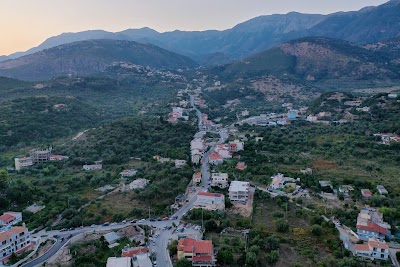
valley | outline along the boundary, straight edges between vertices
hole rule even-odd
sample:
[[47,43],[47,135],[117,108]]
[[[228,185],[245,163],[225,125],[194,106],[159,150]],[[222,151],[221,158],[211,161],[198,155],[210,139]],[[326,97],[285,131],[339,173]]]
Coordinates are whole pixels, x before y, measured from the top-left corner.
[[361,10],[320,15],[294,12],[256,17],[225,30],[159,32],[146,27],[115,32],[96,30],[60,34],[27,51],[0,57],[0,258],[0,265],[34,267],[40,266],[59,267],[174,267],[259,267],[379,267],[400,266],[400,38],[400,1],[393,0],[375,7],[366,7]]

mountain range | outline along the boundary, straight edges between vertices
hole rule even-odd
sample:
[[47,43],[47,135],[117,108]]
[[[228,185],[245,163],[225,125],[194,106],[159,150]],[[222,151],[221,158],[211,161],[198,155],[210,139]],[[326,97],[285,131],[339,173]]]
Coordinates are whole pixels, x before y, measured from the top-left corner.
[[12,60],[0,62],[0,76],[20,79],[25,80],[47,80],[58,76],[75,75],[88,75],[101,72],[115,62],[126,62],[160,69],[165,68],[169,69],[186,68],[191,68],[197,66],[194,61],[186,57],[150,44],[143,44],[131,41],[104,39],[92,40],[82,41],[61,45]]
[[320,36],[341,39],[361,44],[372,43],[400,36],[400,0],[393,0],[376,7],[368,7],[352,12],[340,12],[326,15],[312,14],[304,14],[293,12],[286,14],[280,14],[260,16],[237,25],[233,28],[221,31],[214,30],[202,31],[176,31],[160,33],[149,28],[130,29],[114,33],[101,30],[97,30],[63,34],[49,38],[40,45],[25,52],[20,52],[4,57],[0,57],[0,61],[23,56],[64,44],[93,39],[109,39],[134,41],[153,44],[163,48],[189,57],[203,65],[224,63],[249,56],[285,42],[307,36]]
[[323,82],[325,86],[329,84],[336,84],[336,87],[346,83],[387,83],[400,80],[400,39],[393,40],[366,45],[361,45],[342,40],[323,37],[305,37],[285,43],[260,53],[251,56],[220,68],[222,74],[227,77],[234,77],[249,78],[257,76],[262,76],[273,75],[277,77],[291,77],[302,82],[317,84]]

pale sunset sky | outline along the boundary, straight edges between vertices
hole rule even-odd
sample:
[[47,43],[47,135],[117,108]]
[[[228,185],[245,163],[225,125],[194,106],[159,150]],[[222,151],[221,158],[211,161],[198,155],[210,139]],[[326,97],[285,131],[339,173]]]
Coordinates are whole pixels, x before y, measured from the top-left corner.
[[304,13],[320,13],[325,14],[340,11],[358,10],[366,6],[377,5],[387,2],[386,0],[252,0],[111,0],[0,0],[0,55],[7,55],[14,52],[23,51],[38,45],[47,38],[65,32],[74,32],[97,29],[101,29],[113,32],[131,28],[149,27],[162,32],[176,30],[197,30],[216,29],[221,30],[230,28],[239,23],[257,16],[296,11]]

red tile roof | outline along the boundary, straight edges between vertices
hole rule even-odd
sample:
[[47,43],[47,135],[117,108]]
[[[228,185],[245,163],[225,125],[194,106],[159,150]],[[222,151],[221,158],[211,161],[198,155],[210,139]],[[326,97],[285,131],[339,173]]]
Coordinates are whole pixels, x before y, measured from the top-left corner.
[[16,226],[18,227],[14,227],[7,231],[0,233],[0,242],[1,242],[17,234],[21,233],[28,230],[27,229],[26,227]]
[[196,254],[213,254],[212,241],[206,240],[197,240],[199,241],[195,241],[194,252]]
[[372,247],[383,249],[389,249],[389,248],[388,244],[387,244],[383,242],[381,242],[370,240],[369,242],[368,240],[368,245]]
[[246,167],[246,166],[244,162],[238,162],[236,166],[237,169],[245,169]]
[[374,232],[379,233],[385,235],[387,234],[387,229],[384,228],[373,222],[368,222],[368,224],[366,225],[359,224],[357,225],[357,229],[371,231],[369,232]]
[[184,238],[178,241],[178,251],[188,252],[192,252],[195,254],[208,254],[212,255],[213,253],[212,241],[206,240],[196,240],[189,238]]
[[7,224],[16,219],[17,218],[11,215],[6,213],[7,214],[4,214],[0,216],[0,220]]
[[365,244],[356,244],[355,247],[356,250],[359,251],[370,251],[370,249],[369,245]]
[[201,172],[198,172],[194,174],[194,177],[197,178],[201,178]]
[[216,160],[223,159],[218,153],[214,152],[210,155],[210,160]]
[[213,259],[213,257],[211,256],[194,256],[192,260],[194,262],[211,262]]
[[204,196],[215,197],[222,197],[222,194],[217,193],[201,192],[197,194],[200,196]]
[[137,248],[131,248],[131,249],[126,251],[122,251],[122,257],[131,257],[138,254],[144,253],[148,253],[148,249],[144,247],[141,247]]
[[190,238],[184,238],[179,240],[177,248],[179,251],[188,252],[192,252],[194,246],[195,240]]

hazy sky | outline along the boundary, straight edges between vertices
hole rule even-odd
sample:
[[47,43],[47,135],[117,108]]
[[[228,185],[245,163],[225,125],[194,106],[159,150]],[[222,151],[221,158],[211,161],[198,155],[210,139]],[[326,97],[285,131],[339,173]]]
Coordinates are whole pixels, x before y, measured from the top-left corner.
[[39,44],[49,37],[65,32],[74,32],[92,29],[102,29],[110,31],[118,31],[130,28],[150,27],[159,31],[169,31],[177,29],[184,30],[225,29],[230,28],[239,23],[254,17],[262,15],[295,11],[306,13],[329,13],[340,11],[357,10],[365,6],[382,4],[388,0],[0,0],[0,55],[28,49]]

